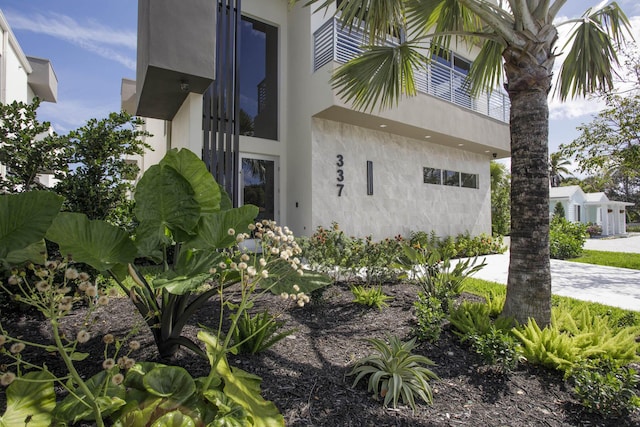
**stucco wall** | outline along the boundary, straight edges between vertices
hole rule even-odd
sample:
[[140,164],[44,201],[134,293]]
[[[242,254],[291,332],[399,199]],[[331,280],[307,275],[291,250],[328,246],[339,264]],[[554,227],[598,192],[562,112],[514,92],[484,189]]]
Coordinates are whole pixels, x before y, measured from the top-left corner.
[[[361,236],[372,235],[376,239],[393,236],[398,234],[407,235],[412,231],[434,231],[440,236],[453,235],[468,231],[473,235],[491,232],[489,163],[484,156],[460,150],[322,119],[314,119],[312,126],[312,145],[313,149],[312,172],[312,222],[314,228],[320,225],[327,226],[335,220],[349,234]],[[423,183],[423,166],[447,169],[479,175],[479,189],[444,186]],[[338,196],[337,177],[337,157],[340,153],[344,159],[343,173],[345,186],[341,197]],[[373,161],[373,195],[367,195],[366,161]]]

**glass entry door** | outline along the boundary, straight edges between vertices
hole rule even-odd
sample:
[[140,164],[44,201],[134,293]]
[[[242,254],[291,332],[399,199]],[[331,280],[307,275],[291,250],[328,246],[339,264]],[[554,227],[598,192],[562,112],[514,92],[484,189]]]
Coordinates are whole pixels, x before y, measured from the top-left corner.
[[241,176],[239,181],[240,187],[240,205],[251,204],[259,208],[258,220],[267,219],[278,221],[279,219],[278,202],[277,198],[278,192],[278,159],[274,157],[255,155],[241,155]]

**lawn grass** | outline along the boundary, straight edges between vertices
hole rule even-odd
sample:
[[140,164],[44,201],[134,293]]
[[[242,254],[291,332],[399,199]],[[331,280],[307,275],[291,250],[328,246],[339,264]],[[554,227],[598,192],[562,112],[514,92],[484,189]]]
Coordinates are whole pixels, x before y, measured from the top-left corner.
[[600,265],[607,266],[640,270],[640,253],[609,252],[605,251],[584,250],[582,256],[576,258],[568,259],[567,261],[577,262]]
[[[557,307],[569,311],[577,307],[587,307],[592,314],[596,315],[609,317],[614,323],[620,326],[640,326],[640,313],[633,311],[593,302],[584,301],[564,296],[552,295],[552,306]],[[492,293],[495,295],[502,295],[506,294],[506,286],[498,283],[472,278],[467,278],[464,282],[464,291],[481,296],[488,296]]]

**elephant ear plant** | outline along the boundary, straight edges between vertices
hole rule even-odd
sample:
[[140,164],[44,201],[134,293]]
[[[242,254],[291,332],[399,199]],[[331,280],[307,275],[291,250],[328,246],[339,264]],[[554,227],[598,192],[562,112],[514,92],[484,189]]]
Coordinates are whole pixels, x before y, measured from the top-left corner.
[[[190,317],[211,297],[229,285],[240,282],[246,271],[239,270],[238,265],[248,266],[260,262],[255,255],[244,254],[245,262],[239,259],[237,244],[244,239],[255,225],[252,220],[258,215],[258,208],[251,205],[231,209],[227,198],[199,158],[189,150],[172,150],[156,165],[147,170],[135,188],[135,214],[139,222],[132,241],[125,232],[102,221],[90,221],[82,214],[61,213],[54,221],[46,237],[59,244],[61,254],[71,254],[75,261],[87,263],[98,270],[108,272],[131,299],[151,329],[161,357],[170,359],[182,345],[204,356],[200,346],[180,334]],[[133,263],[135,257],[143,257],[161,263],[163,271],[151,280],[144,277]],[[127,271],[133,279],[133,284],[124,281]],[[203,290],[203,285],[210,286],[194,297],[195,290]],[[281,249],[275,249],[277,255]]]

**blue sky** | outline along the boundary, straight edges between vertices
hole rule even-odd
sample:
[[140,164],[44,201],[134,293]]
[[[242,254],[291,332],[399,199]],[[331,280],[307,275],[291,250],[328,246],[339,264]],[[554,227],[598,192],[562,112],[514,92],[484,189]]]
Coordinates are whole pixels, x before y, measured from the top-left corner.
[[[108,113],[120,110],[120,87],[122,77],[135,79],[137,12],[137,0],[108,0],[104,1],[70,0],[0,0],[0,6],[26,55],[46,58],[51,60],[58,79],[58,100],[57,104],[43,103],[39,111],[39,119],[51,121],[57,133],[64,133],[83,125],[88,119],[105,117]],[[555,151],[560,143],[568,142],[578,136],[576,126],[590,121],[592,117],[602,106],[593,100],[579,100],[562,104],[555,100],[550,101],[550,151]],[[577,17],[588,7],[598,5],[598,0],[569,0],[561,11],[562,19]],[[640,2],[636,0],[617,0],[633,22],[636,40],[640,41]]]

